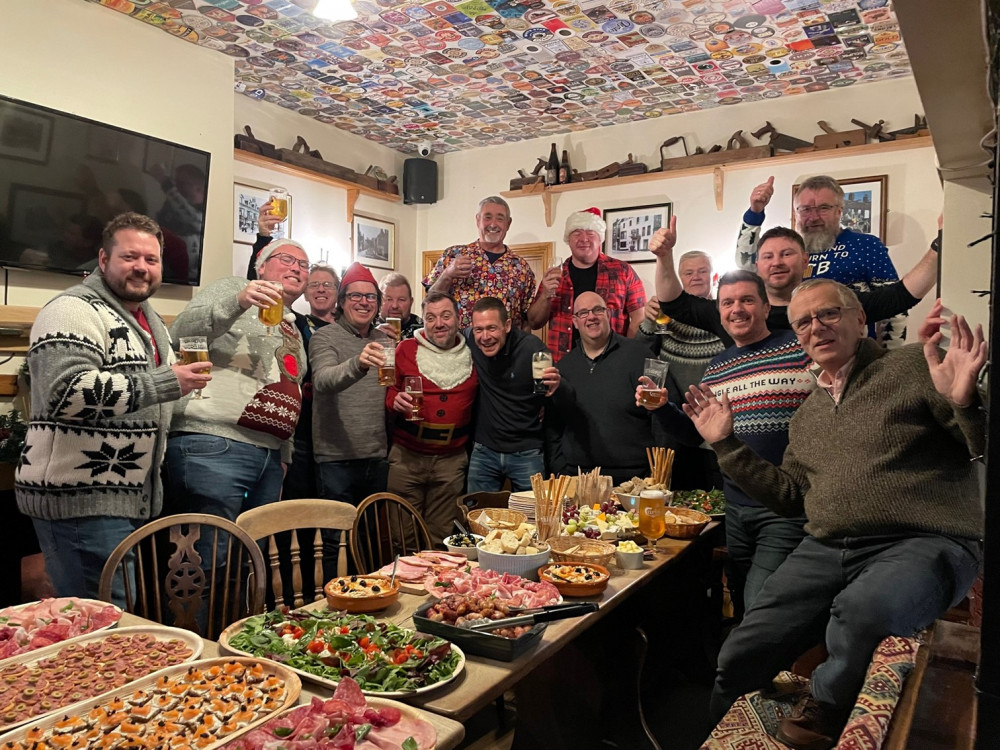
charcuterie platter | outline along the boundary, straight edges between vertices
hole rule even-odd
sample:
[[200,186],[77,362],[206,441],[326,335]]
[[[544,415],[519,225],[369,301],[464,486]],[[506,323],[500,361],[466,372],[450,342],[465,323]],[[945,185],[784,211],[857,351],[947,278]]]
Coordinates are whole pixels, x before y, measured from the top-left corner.
[[12,606],[0,610],[0,663],[9,658],[94,632],[114,627],[122,617],[122,610],[106,602],[74,597],[48,598],[48,599]]
[[395,575],[395,581],[401,591],[421,595],[428,593],[425,582],[429,576],[451,570],[466,570],[479,565],[474,561],[470,561],[464,553],[443,552],[435,550],[425,550],[410,555],[398,557],[398,560],[385,566],[373,574],[389,577]]
[[167,627],[150,625],[93,633],[15,657],[0,664],[0,732],[60,710],[82,700],[102,695],[166,667],[197,659],[204,647],[201,638],[191,632]]

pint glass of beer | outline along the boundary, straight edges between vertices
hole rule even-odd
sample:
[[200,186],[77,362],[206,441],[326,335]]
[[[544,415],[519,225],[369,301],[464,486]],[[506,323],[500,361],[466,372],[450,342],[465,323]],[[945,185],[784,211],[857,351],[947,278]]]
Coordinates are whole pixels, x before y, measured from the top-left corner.
[[412,399],[411,413],[404,418],[408,421],[423,421],[423,389],[422,378],[419,376],[409,376],[404,378],[404,391],[410,395]]
[[402,331],[401,318],[395,317],[386,317],[386,323],[394,330],[396,342],[401,341],[402,335]]
[[384,346],[383,351],[385,359],[384,364],[378,367],[378,381],[380,386],[386,387],[394,385],[396,381],[395,356],[395,348],[391,346]]
[[657,359],[645,359],[644,374],[645,379],[642,384],[640,391],[640,403],[649,406],[660,406],[666,401],[666,394],[664,386],[668,369],[668,363]]
[[282,188],[272,188],[270,192],[269,202],[271,203],[271,214],[278,217],[284,222],[288,216],[288,195],[286,190]]
[[[258,318],[261,323],[267,327],[267,334],[272,336],[274,327],[280,325],[284,315],[283,302],[280,298],[277,302],[265,308],[258,308]],[[267,281],[262,281],[259,283],[269,285],[281,294],[282,290],[282,286],[279,282]]]
[[[179,341],[179,351],[181,360],[183,364],[191,364],[197,362],[209,362],[209,354],[207,342],[207,338],[203,336],[192,336],[190,337],[182,337]],[[197,389],[192,392],[195,399],[209,398],[203,395],[202,389]]]
[[532,354],[532,373],[534,384],[533,393],[539,395],[545,395],[548,390],[547,385],[543,382],[544,370],[549,367],[553,367],[553,361],[551,353],[547,351],[539,351]]

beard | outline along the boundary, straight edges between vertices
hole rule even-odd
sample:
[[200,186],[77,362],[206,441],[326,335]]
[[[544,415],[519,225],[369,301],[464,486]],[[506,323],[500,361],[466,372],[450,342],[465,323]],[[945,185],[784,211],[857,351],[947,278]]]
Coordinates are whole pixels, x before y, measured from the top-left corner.
[[[111,278],[105,275],[105,282],[112,292],[120,299],[126,302],[140,303],[153,296],[160,286],[160,282],[152,279],[147,276],[139,276],[117,277]],[[132,282],[131,287],[128,282]]]
[[832,247],[840,230],[839,227],[833,229],[821,228],[813,229],[802,233],[806,252],[810,254],[825,252]]

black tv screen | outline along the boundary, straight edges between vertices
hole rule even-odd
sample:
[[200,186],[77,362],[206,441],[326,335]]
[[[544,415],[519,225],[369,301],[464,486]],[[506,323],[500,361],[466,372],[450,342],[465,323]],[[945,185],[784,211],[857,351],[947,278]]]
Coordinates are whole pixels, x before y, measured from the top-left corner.
[[103,226],[117,214],[133,210],[158,220],[164,232],[163,282],[196,286],[200,280],[210,157],[206,152],[0,95],[0,266],[45,270],[84,276],[96,267]]

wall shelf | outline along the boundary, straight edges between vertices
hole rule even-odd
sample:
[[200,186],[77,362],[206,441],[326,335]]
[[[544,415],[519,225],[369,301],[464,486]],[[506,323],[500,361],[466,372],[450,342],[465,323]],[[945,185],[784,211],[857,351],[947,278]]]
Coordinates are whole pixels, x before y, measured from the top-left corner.
[[584,190],[602,189],[704,174],[713,175],[717,209],[722,210],[722,193],[724,185],[724,176],[727,171],[764,168],[771,165],[782,165],[852,156],[860,156],[927,147],[934,145],[931,136],[916,137],[836,149],[782,154],[765,159],[745,160],[682,169],[574,183],[550,187],[521,189],[501,192],[504,198],[541,197],[544,206],[546,226],[552,227],[552,216],[553,198],[563,193]]
[[236,161],[264,168],[285,174],[310,180],[318,183],[343,189],[347,192],[347,223],[353,223],[354,207],[359,196],[363,195],[395,203],[401,202],[401,197],[397,194],[391,194],[352,182],[326,175],[291,164],[239,149],[234,149],[234,157]]

